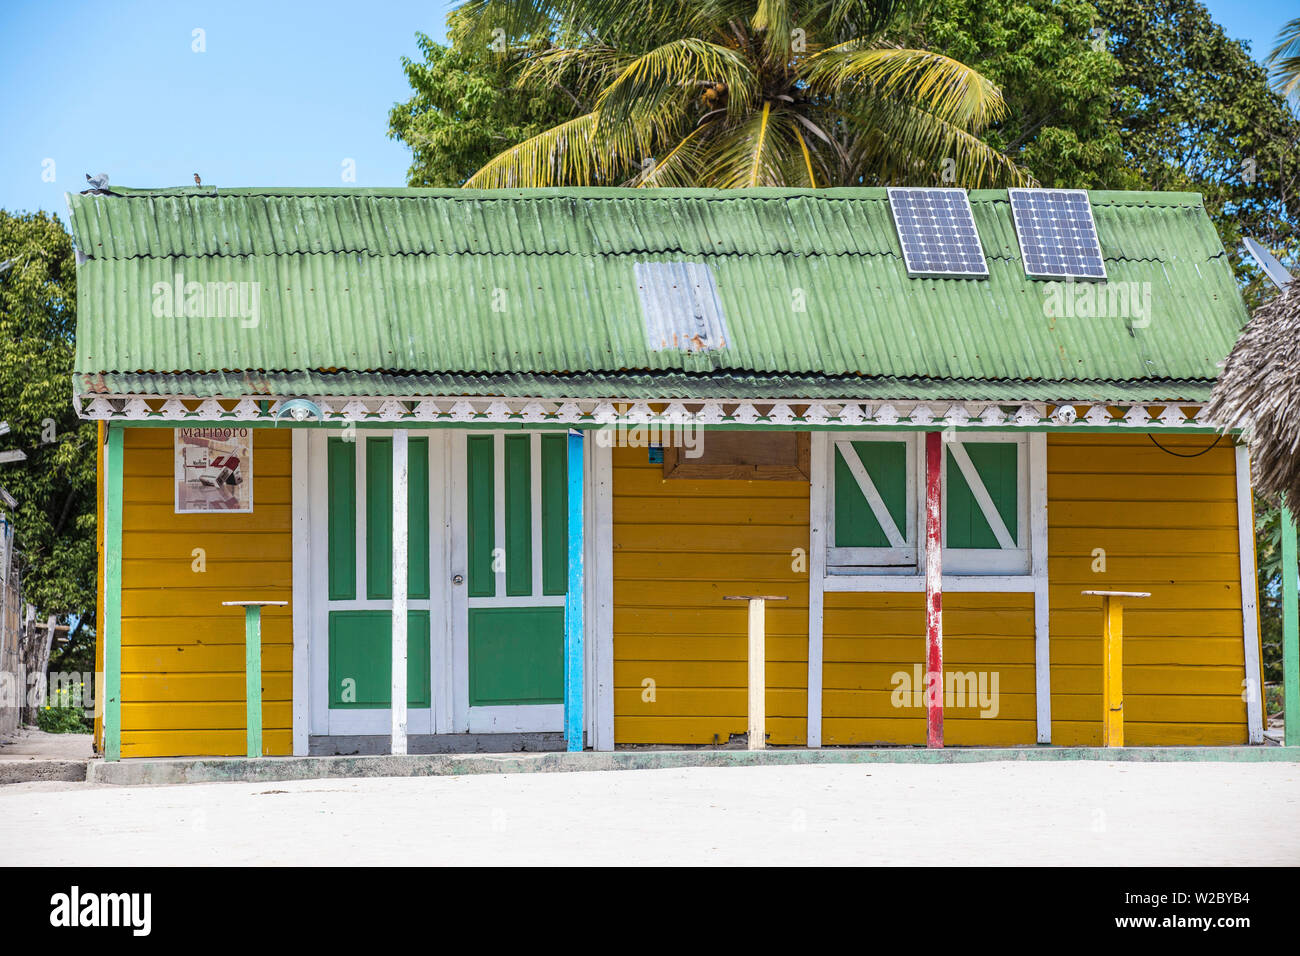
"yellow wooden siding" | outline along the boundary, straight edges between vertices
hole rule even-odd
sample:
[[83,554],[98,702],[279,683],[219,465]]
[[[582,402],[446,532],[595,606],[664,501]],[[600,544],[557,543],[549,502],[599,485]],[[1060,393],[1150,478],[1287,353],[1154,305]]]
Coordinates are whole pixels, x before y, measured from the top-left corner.
[[[257,429],[253,447],[254,511],[250,514],[174,515],[173,432],[165,428],[138,428],[125,431],[122,611],[122,757],[245,753],[244,626],[242,609],[221,607],[222,600],[291,600],[292,548],[290,513],[291,438],[289,430]],[[270,754],[292,753],[292,608],[264,608],[262,631],[264,751]],[[195,548],[206,552],[206,572],[193,570]]]
[[[1152,598],[1126,601],[1124,619],[1125,742],[1130,745],[1239,744],[1247,742],[1247,711],[1243,698],[1244,662],[1234,449],[1227,439],[1199,458],[1179,458],[1158,449],[1147,436],[1053,435],[1048,440],[1048,498],[1053,744],[1098,745],[1101,741],[1101,599],[1081,596],[1084,589],[1150,591]],[[1214,441],[1213,436],[1160,436],[1159,443],[1185,456],[1202,451]],[[1097,548],[1105,552],[1105,572],[1093,571]]]
[[[801,481],[662,480],[662,465],[649,463],[646,449],[615,448],[613,454],[614,697],[615,741],[619,744],[720,744],[747,729],[747,605],[723,600],[726,595],[761,593],[789,595],[789,601],[768,603],[766,616],[767,742],[786,745],[806,743],[807,697],[807,572],[795,569],[794,549],[808,550],[809,485]],[[642,683],[654,681],[653,702]]]
[[[916,593],[827,592],[824,599],[823,650],[823,743],[827,745],[924,745],[926,741],[926,710],[915,701],[894,694],[896,674],[905,674],[913,687],[916,665],[924,672],[926,653],[924,594]],[[996,673],[996,709],[968,696],[964,706],[945,706],[945,743],[952,745],[1011,745],[1032,743],[1036,740],[1033,602],[1032,593],[982,594],[952,592],[943,595],[944,674],[973,674],[990,695]]]

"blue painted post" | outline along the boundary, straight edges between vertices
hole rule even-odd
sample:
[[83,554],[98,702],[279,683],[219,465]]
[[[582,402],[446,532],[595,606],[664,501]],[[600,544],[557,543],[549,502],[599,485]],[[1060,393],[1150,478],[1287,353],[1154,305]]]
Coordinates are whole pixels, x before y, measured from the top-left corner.
[[584,605],[583,470],[583,435],[577,431],[569,431],[567,447],[567,481],[568,577],[565,607],[565,734],[568,752],[582,751],[584,743],[584,633],[583,610]]

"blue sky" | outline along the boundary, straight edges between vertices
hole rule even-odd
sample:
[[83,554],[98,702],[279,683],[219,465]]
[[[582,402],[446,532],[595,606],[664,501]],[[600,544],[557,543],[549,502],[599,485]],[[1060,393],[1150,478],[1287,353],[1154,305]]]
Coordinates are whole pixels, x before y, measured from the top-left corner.
[[[386,135],[390,105],[409,96],[399,57],[417,55],[416,31],[442,37],[449,0],[314,0],[310,3],[236,0],[217,2],[31,2],[8,0],[0,33],[0,207],[12,210],[43,208],[66,214],[63,192],[84,188],[84,174],[107,171],[115,184],[145,187],[191,184],[194,172],[217,186],[280,185],[344,185],[345,161],[354,161],[357,186],[404,185],[409,153]],[[1295,14],[1294,0],[1209,0],[1209,9],[1232,37],[1249,40],[1258,59],[1266,55],[1280,25]],[[201,30],[203,52],[196,52],[195,30]]]

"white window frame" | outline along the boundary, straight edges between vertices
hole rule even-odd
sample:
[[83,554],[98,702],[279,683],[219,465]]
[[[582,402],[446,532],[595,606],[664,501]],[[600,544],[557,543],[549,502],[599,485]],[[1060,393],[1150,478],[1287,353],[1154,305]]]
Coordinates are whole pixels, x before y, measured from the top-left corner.
[[[944,464],[941,474],[943,517],[943,567],[945,572],[975,575],[993,574],[1027,576],[1033,571],[1030,543],[1030,506],[1028,452],[1028,434],[1003,433],[966,433],[943,443],[945,449]],[[970,465],[970,460],[961,446],[976,443],[1015,443],[1017,450],[1017,534],[1012,548],[1004,546],[1000,549],[960,549],[948,547],[947,497],[948,493],[948,475],[947,458],[950,453],[966,479],[995,535],[1001,540],[1009,534],[972,466],[968,469],[963,465]]]
[[[838,431],[814,435],[813,480],[821,485],[824,507],[820,509],[820,528],[814,531],[815,546],[822,548],[824,591],[924,591],[923,567],[925,531],[925,485],[924,432]],[[906,440],[910,447],[908,521],[916,546],[916,560],[905,564],[887,564],[893,549],[836,548],[834,544],[836,441]],[[945,435],[945,458],[941,476],[942,507],[946,519],[947,487],[947,450],[952,443],[1011,442],[1018,444],[1017,471],[1018,514],[1015,547],[999,552],[992,549],[950,549],[946,547],[947,525],[944,521],[943,587],[954,592],[1034,591],[1046,565],[1046,533],[1035,534],[1035,523],[1045,509],[1046,457],[1041,447],[1043,435],[1011,431],[961,431],[954,440]],[[1040,444],[1036,452],[1030,446],[1036,441]]]
[[[921,558],[923,534],[923,519],[918,492],[924,481],[923,464],[921,460],[919,435],[881,432],[836,432],[829,436],[829,460],[826,476],[826,525],[827,543],[826,566],[828,575],[903,575],[916,573]],[[835,543],[835,475],[837,458],[845,454],[845,459],[883,529],[886,519],[890,526],[886,531],[894,530],[901,540],[890,547],[838,547]],[[895,528],[879,497],[851,447],[855,441],[896,442],[905,446],[907,480],[905,521],[902,528]]]

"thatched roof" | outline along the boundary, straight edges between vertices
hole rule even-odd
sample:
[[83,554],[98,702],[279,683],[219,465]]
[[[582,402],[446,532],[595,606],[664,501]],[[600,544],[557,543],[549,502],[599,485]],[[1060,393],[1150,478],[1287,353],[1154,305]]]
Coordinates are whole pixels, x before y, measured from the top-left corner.
[[1300,505],[1300,280],[1257,310],[1227,359],[1205,415],[1226,428],[1241,428],[1250,444],[1256,491],[1274,501],[1282,493],[1293,506]]

